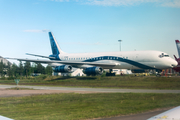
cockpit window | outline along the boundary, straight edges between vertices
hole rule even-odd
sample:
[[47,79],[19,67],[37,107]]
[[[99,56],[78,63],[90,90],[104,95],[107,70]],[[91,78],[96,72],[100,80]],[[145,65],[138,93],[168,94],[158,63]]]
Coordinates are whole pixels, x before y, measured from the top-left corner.
[[160,58],[164,57],[168,57],[170,56],[164,53],[160,54],[162,55],[159,55]]

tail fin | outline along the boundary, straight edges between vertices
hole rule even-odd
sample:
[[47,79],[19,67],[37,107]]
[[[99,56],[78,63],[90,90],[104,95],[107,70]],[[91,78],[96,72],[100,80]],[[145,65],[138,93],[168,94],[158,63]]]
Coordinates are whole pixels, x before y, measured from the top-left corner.
[[176,56],[174,55],[175,60],[177,61],[178,60]]
[[53,32],[49,32],[49,36],[51,45],[52,53],[54,55],[58,55],[64,53],[60,48],[55,38],[52,33]]
[[179,40],[175,40],[176,44],[179,57],[180,59],[180,41]]

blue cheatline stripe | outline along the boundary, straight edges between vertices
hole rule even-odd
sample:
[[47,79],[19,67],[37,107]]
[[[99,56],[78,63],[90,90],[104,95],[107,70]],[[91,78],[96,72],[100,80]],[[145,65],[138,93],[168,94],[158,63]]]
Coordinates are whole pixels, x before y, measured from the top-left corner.
[[155,69],[155,68],[142,64],[128,59],[114,56],[99,56],[101,57],[97,57],[89,59],[88,59],[82,62],[92,62],[104,60],[112,60],[116,61],[123,62],[127,63],[140,68],[143,69]]

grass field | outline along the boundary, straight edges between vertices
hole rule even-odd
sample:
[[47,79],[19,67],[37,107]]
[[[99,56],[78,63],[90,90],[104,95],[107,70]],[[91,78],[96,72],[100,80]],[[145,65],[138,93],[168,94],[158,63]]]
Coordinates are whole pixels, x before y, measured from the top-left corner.
[[[143,77],[125,76],[106,77],[96,76],[98,77],[54,77],[42,76],[38,76],[40,77],[26,79],[26,78],[20,80],[19,86],[20,85],[36,85],[55,86],[61,86],[80,87],[92,87],[116,88],[120,88],[139,89],[169,89],[180,90],[180,77]],[[1,79],[0,82],[0,84],[15,84],[14,80],[5,80]]]
[[[68,120],[81,120],[95,118],[107,117],[121,115],[126,115],[139,113],[151,110],[163,108],[167,108],[180,105],[180,94],[156,94],[134,93],[103,93],[85,94],[69,93],[67,94],[35,95],[31,96],[19,97],[14,97],[0,98],[0,115],[12,118],[18,120]],[[21,79],[19,85],[34,85],[57,86],[84,87],[90,87],[119,88],[142,89],[180,89],[180,77],[142,77],[126,76],[104,77],[100,76],[94,77],[56,77],[40,76],[35,78]],[[15,80],[0,79],[0,84],[15,84]]]
[[38,95],[22,97],[16,97],[0,98],[0,114],[4,116],[12,118],[16,120],[80,120],[93,118],[108,117],[112,116],[123,115],[134,114],[159,108],[166,108],[180,105],[180,94],[150,94],[118,93],[109,93],[87,94],[81,94],[70,93],[66,94],[60,94],[42,95]]

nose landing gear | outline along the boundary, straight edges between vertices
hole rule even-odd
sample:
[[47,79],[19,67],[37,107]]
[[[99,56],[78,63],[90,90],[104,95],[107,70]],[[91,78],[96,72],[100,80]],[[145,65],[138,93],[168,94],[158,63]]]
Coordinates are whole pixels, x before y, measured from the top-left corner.
[[156,70],[156,76],[159,77],[161,76],[162,70]]

